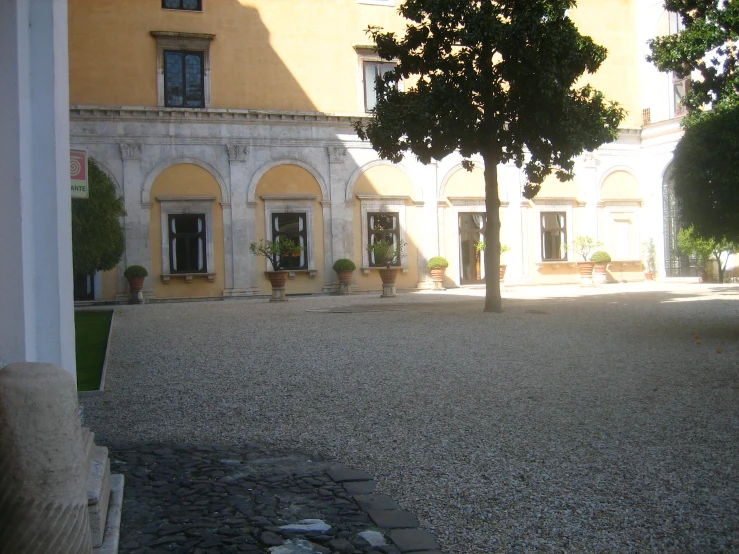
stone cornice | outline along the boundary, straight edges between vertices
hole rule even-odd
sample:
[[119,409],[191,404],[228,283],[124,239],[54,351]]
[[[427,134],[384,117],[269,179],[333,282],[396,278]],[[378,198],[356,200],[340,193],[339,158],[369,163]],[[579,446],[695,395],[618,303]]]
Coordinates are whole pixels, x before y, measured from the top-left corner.
[[201,108],[197,109],[156,107],[128,107],[77,105],[71,105],[70,110],[70,120],[95,121],[131,121],[199,123],[242,123],[246,122],[258,124],[289,124],[332,125],[351,126],[355,121],[369,118],[366,114],[334,114],[318,112],[267,111],[257,110]]

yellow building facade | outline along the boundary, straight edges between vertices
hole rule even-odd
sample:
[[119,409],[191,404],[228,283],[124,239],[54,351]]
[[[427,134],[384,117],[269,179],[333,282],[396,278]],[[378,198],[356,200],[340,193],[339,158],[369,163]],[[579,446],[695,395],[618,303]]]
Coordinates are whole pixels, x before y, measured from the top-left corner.
[[[388,67],[372,50],[365,30],[370,24],[401,32],[404,26],[394,0],[123,0],[115,2],[69,0],[69,34],[71,141],[74,148],[84,148],[111,178],[126,202],[126,254],[118,269],[96,278],[96,300],[124,299],[127,288],[121,269],[136,263],[150,270],[144,290],[148,298],[223,297],[269,294],[268,263],[249,252],[250,243],[287,234],[305,248],[289,268],[288,294],[334,292],[338,286],[332,263],[344,257],[355,261],[353,291],[380,290],[379,273],[367,251],[377,216],[394,226],[395,239],[406,243],[397,288],[410,290],[430,287],[427,259],[440,254],[449,260],[446,287],[484,283],[484,253],[475,247],[485,229],[483,167],[479,159],[473,172],[462,169],[458,155],[424,167],[411,156],[396,165],[383,160],[353,132],[352,123],[365,115],[374,102],[373,77]],[[522,199],[523,173],[513,165],[499,167],[503,243],[511,248],[505,255],[507,284],[565,283],[579,280],[572,251],[564,248],[578,236],[592,236],[612,255],[611,280],[643,280],[642,243],[652,237],[658,245],[660,264],[668,275],[671,264],[664,175],[679,133],[677,106],[672,104],[673,83],[644,62],[646,39],[668,29],[668,16],[656,2],[645,0],[582,0],[570,14],[580,28],[610,50],[602,70],[588,80],[629,111],[618,141],[577,159],[575,181],[564,183],[549,178],[534,201]]]

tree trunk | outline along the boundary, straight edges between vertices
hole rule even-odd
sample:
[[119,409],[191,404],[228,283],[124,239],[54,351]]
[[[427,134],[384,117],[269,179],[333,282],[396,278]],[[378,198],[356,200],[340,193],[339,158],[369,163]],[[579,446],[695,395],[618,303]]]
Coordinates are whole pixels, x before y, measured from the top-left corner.
[[499,275],[500,271],[500,229],[501,225],[500,218],[500,202],[498,188],[497,167],[500,156],[493,153],[481,153],[485,164],[484,176],[485,180],[486,212],[485,255],[486,295],[484,312],[502,312],[502,304]]

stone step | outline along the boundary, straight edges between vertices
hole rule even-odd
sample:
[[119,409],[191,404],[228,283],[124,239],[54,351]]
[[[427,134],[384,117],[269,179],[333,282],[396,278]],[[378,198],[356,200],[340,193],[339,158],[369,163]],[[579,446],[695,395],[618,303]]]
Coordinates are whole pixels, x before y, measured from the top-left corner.
[[103,541],[101,545],[93,548],[93,554],[117,554],[119,547],[121,521],[124,484],[124,476],[119,474],[112,474],[110,478],[111,487],[110,492],[109,506],[104,530]]
[[88,473],[87,482],[88,509],[93,547],[102,546],[110,497],[110,463],[107,447],[94,446]]
[[82,435],[83,450],[84,454],[83,458],[85,467],[89,467],[91,463],[95,445],[94,440],[95,434],[87,427],[81,427]]

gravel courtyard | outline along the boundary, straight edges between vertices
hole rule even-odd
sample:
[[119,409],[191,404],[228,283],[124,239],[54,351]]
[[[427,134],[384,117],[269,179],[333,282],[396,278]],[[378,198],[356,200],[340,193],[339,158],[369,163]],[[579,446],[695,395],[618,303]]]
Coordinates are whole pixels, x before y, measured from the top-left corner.
[[258,299],[116,307],[105,394],[83,399],[86,422],[96,433],[123,441],[173,441],[184,443],[258,444],[316,451],[377,476],[378,490],[389,494],[414,513],[450,554],[513,552],[739,552],[739,286],[649,283],[609,285],[590,290],[573,287],[523,287],[504,291],[504,314],[482,314],[483,290],[403,294],[392,300],[374,295],[300,297],[281,305]]

